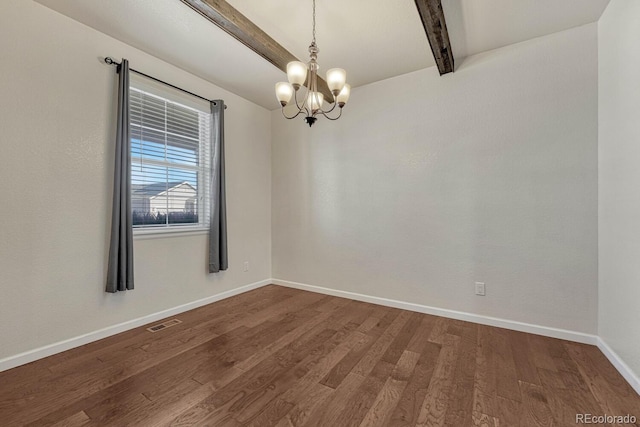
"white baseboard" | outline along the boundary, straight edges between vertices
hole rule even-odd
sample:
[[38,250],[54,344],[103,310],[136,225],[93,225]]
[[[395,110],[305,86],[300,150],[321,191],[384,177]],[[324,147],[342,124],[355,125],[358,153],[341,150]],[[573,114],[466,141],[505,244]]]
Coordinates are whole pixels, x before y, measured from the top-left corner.
[[25,364],[129,330],[218,301],[270,284],[274,284],[318,293],[340,297],[417,312],[519,331],[588,344],[596,345],[633,388],[640,394],[640,379],[618,355],[598,336],[579,332],[537,325],[505,319],[446,309],[328,288],[278,279],[266,279],[195,301],[128,321],[75,337],[12,356],[0,359],[0,372]]
[[85,334],[38,348],[12,356],[0,359],[0,372],[77,347],[132,329],[209,304],[221,300],[273,283],[271,279],[266,279],[208,297],[145,316],[111,326]]
[[587,344],[596,345],[636,392],[640,395],[640,379],[634,372],[606,343],[603,339],[598,336],[574,331],[537,325],[521,322],[458,311],[434,307],[356,293],[327,288],[295,282],[277,279],[272,279],[272,283],[283,286],[371,303],[449,318],[524,332],[555,338]]
[[620,373],[636,392],[640,395],[640,379],[633,371],[619,356],[602,338],[598,337],[597,346],[612,364]]
[[345,298],[417,312],[476,323],[556,338],[587,344],[598,345],[598,336],[580,332],[543,326],[510,320],[429,306],[384,298],[327,288],[295,282],[277,279],[272,279],[273,284]]

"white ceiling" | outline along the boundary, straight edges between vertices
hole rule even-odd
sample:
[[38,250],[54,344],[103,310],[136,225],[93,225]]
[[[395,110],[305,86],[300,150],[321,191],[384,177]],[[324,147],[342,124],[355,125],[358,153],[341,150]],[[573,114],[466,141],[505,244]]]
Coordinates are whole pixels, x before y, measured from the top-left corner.
[[[279,108],[273,89],[275,82],[287,79],[282,72],[178,0],[35,0],[46,6],[113,37],[173,64],[269,109]],[[317,41],[320,51],[318,60],[322,71],[334,67],[346,68],[348,80],[354,87],[435,65],[434,61],[413,0],[378,1],[364,0],[317,0]],[[474,54],[597,21],[610,0],[442,0],[452,47],[456,60]],[[236,8],[301,60],[306,61],[308,57],[307,49],[311,39],[311,0],[227,0]],[[116,53],[104,52],[104,56]]]

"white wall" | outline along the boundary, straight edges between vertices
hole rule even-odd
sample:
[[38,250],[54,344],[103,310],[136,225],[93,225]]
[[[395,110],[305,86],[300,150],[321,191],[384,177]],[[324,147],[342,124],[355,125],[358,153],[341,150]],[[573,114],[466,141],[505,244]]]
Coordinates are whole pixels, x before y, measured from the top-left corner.
[[[275,278],[386,298],[594,334],[597,330],[597,23],[467,58],[454,73],[439,78],[435,67],[356,88],[341,120],[331,124],[321,118],[310,130],[300,119],[285,121],[278,110],[272,113],[273,235],[273,272]],[[474,296],[474,281],[486,281],[487,297]]]
[[[0,175],[2,192],[0,235],[0,359],[271,277],[462,311],[590,333],[597,329],[597,26],[593,24],[468,58],[450,75],[439,77],[433,68],[357,88],[342,120],[330,124],[322,119],[310,130],[301,120],[290,121],[159,60],[33,2],[1,2],[0,7],[0,99]],[[226,113],[230,271],[215,275],[206,274],[206,235],[136,240],[136,291],[112,295],[103,293],[110,210],[115,82],[114,69],[101,62],[104,55],[130,58],[132,66],[211,98],[223,98],[230,105]],[[487,282],[487,297],[473,296],[473,281]],[[250,272],[241,272],[244,260],[251,261]]]
[[623,360],[640,377],[640,242],[640,52],[637,47],[640,36],[640,1],[612,0],[599,21],[599,246],[599,335]]
[[[173,307],[271,277],[270,158],[270,115],[269,111],[31,1],[2,1],[0,5],[0,146],[0,359],[25,351]],[[227,169],[230,267],[228,271],[213,275],[207,275],[207,235],[134,241],[136,290],[113,295],[104,293],[110,210],[113,152],[116,76],[114,68],[101,62],[106,55],[130,60],[133,67],[210,98],[222,98],[229,106],[226,112]],[[242,262],[250,261],[250,272],[243,272]]]

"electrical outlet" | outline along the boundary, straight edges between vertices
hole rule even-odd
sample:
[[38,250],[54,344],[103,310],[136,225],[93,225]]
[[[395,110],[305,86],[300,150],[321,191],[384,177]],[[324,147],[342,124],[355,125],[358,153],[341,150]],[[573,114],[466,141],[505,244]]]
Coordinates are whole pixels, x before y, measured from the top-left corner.
[[485,296],[485,283],[483,282],[475,282],[475,294],[479,296]]
[[243,270],[244,272],[248,272],[249,270],[249,262],[247,261],[245,261],[243,265]]

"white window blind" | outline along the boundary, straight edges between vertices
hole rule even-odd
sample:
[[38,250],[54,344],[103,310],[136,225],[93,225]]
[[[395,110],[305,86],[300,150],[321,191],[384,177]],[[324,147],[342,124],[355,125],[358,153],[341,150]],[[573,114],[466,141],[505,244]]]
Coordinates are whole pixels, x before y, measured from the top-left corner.
[[174,100],[171,93],[145,83],[136,84],[133,80],[130,89],[130,117],[132,172],[132,204],[133,226],[137,229],[164,229],[207,228],[209,220],[210,196],[211,113]]

